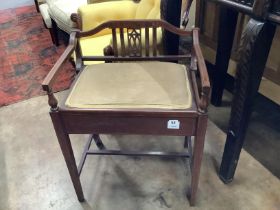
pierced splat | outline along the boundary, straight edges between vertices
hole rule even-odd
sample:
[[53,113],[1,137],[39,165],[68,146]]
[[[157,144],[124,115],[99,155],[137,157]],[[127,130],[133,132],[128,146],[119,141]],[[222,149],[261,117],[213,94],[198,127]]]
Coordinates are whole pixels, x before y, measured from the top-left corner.
[[138,57],[142,56],[142,52],[141,35],[141,29],[131,29],[127,28],[127,35],[128,41],[127,54],[131,57]]

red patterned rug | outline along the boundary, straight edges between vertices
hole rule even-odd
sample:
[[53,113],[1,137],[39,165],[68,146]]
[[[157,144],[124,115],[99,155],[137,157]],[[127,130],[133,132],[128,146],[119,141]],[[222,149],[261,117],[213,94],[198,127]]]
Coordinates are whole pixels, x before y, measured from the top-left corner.
[[[37,13],[34,6],[28,6],[14,9],[9,9],[0,11],[0,93],[0,107],[36,96],[44,94],[41,88],[41,83],[65,48],[64,46],[56,47],[53,45],[48,31],[44,26],[40,13]],[[63,90],[68,88],[74,73],[73,69],[70,63],[67,63],[58,79],[55,87],[55,91]]]

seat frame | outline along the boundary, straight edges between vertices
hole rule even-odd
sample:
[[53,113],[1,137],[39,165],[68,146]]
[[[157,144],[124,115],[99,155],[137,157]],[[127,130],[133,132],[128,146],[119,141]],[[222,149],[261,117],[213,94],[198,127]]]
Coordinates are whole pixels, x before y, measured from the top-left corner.
[[[79,177],[86,159],[87,155],[123,155],[136,156],[140,155],[149,156],[190,157],[191,161],[191,187],[189,193],[190,204],[194,205],[198,187],[200,168],[203,154],[203,150],[207,123],[207,109],[209,98],[210,84],[205,63],[199,44],[198,36],[199,32],[197,28],[190,31],[180,29],[162,20],[126,20],[122,21],[111,21],[104,23],[89,31],[83,32],[77,30],[71,33],[69,44],[65,51],[51,70],[41,85],[48,95],[48,102],[50,106],[50,114],[59,143],[67,165],[75,190],[79,201],[84,201],[83,191]],[[76,63],[77,79],[84,69],[83,61],[103,61],[107,62],[122,61],[173,61],[186,60],[190,62],[188,74],[191,85],[191,92],[193,93],[192,104],[191,108],[174,110],[164,109],[88,109],[71,108],[65,106],[65,101],[59,104],[53,93],[52,87],[63,65],[75,50],[76,58]],[[174,136],[185,136],[185,141],[184,146],[188,148],[188,152],[139,151],[129,151],[107,150],[100,138],[99,134],[121,134],[161,135]],[[184,55],[157,55],[157,30],[158,26],[177,35],[191,37],[192,39],[192,48],[190,54]],[[83,37],[91,36],[105,29],[111,29],[113,39],[113,46],[106,47],[104,51],[110,55],[100,56],[82,56],[78,40]],[[70,140],[69,134],[92,134],[86,144],[79,166],[77,167]],[[134,38],[129,37],[133,43],[128,46],[124,46],[124,32],[125,28],[134,31]],[[176,119],[180,121],[180,129],[167,129],[167,121]],[[137,34],[137,30],[141,31],[141,29],[145,29],[145,55],[142,55],[141,32]],[[152,44],[153,52],[150,56],[149,30],[152,30]],[[93,139],[99,150],[91,150],[90,147]],[[118,34],[120,36],[121,52],[118,52],[117,41]],[[199,73],[201,86],[199,91],[197,83],[197,74]],[[193,150],[191,139],[192,135],[194,137]],[[71,89],[75,83],[73,82]]]

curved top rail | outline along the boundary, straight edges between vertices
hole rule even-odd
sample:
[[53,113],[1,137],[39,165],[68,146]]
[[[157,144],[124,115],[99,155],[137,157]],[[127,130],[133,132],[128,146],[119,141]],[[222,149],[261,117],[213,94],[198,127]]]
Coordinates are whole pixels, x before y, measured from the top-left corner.
[[114,20],[105,22],[96,27],[95,28],[88,31],[78,31],[77,36],[78,38],[82,37],[91,36],[105,29],[129,28],[131,29],[148,28],[156,28],[161,27],[168,31],[181,36],[185,36],[192,35],[192,31],[188,30],[184,30],[176,27],[169,23],[163,20],[155,19],[145,19],[140,20]]

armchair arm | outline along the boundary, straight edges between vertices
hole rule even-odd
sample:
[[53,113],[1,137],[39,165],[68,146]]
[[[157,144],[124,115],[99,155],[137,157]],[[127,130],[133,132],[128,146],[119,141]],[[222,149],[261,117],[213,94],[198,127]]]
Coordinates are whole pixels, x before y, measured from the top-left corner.
[[112,1],[110,2],[106,2],[95,4],[90,4],[81,6],[78,10],[78,15],[81,20],[80,21],[81,24],[80,29],[83,31],[87,31],[96,27],[102,23],[111,20],[132,19],[134,19],[136,13],[136,9],[138,4],[133,2],[134,1]]
[[[207,109],[209,103],[209,99],[210,91],[211,90],[209,78],[206,65],[204,59],[199,43],[199,30],[198,28],[194,28],[193,31],[193,52],[194,52],[197,64],[201,82],[201,96],[199,99],[199,104],[198,104],[202,112],[205,112]],[[193,63],[190,64],[193,65]]]
[[57,101],[52,91],[52,87],[60,71],[62,66],[72,54],[75,48],[77,40],[76,39],[76,32],[72,32],[70,35],[69,45],[60,57],[51,70],[45,78],[43,82],[42,81],[42,86],[43,90],[47,92],[48,96],[48,102],[50,106],[52,111],[54,111],[58,109],[57,105]]
[[42,87],[44,91],[51,92],[52,90],[53,83],[54,83],[60,71],[62,66],[65,62],[70,57],[73,52],[75,48],[76,42],[76,32],[72,32],[70,35],[69,45],[67,47],[63,53],[59,58],[46,77],[42,83]]

